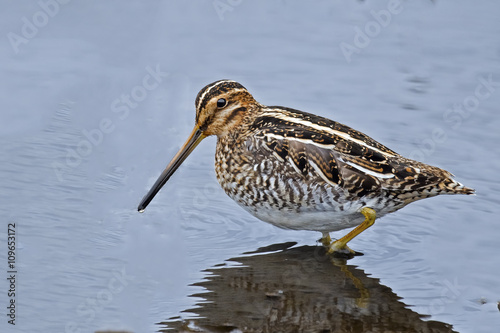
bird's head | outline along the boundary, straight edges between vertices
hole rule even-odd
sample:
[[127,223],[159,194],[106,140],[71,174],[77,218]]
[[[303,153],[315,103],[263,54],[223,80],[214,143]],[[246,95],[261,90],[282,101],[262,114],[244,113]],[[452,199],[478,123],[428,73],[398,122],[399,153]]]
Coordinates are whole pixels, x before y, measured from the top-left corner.
[[196,108],[196,125],[204,136],[215,135],[221,137],[233,131],[240,126],[247,114],[258,105],[253,97],[240,83],[230,80],[219,80],[204,87],[197,95],[195,104]]
[[252,110],[260,106],[246,89],[240,83],[230,80],[220,80],[207,85],[201,89],[196,98],[196,120],[194,128],[187,140],[171,161],[150,190],[143,198],[138,208],[139,212],[143,212],[147,206],[162,187],[187,157],[204,138],[211,135],[222,137],[233,132],[240,127],[246,117],[250,114]]

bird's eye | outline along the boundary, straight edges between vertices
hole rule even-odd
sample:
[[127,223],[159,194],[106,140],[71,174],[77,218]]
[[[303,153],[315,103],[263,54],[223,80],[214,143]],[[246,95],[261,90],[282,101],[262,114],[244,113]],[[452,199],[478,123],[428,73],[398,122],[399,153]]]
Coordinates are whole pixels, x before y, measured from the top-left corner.
[[220,108],[222,108],[226,106],[227,104],[227,103],[226,99],[220,98],[222,99],[218,99],[217,103],[217,107]]

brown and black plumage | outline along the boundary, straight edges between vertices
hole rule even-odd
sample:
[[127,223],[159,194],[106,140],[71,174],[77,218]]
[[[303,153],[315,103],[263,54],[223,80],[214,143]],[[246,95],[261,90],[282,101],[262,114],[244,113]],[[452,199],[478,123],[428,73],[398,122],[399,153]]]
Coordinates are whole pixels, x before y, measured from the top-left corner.
[[[397,210],[411,202],[441,194],[473,194],[474,190],[466,187],[453,179],[453,175],[445,170],[403,157],[364,134],[347,126],[320,116],[280,106],[265,106],[257,102],[241,84],[230,80],[220,80],[205,86],[196,97],[196,124],[191,136],[167,167],[139,206],[139,211],[143,211],[155,195],[189,154],[205,136],[217,135],[216,159],[215,168],[218,181],[227,194],[250,213],[262,220],[282,228],[315,230],[323,233],[322,241],[332,251],[351,252],[346,243],[374,223],[375,218]],[[357,226],[349,234],[334,242],[329,239],[329,232]]]

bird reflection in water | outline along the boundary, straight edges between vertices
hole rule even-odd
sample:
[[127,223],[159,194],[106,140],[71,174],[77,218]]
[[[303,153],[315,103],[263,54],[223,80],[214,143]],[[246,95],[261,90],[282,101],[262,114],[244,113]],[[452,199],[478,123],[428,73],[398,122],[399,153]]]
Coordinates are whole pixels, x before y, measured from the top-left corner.
[[424,320],[425,316],[410,310],[391,289],[355,266],[346,264],[346,260],[327,255],[323,247],[307,246],[291,248],[295,243],[275,244],[227,261],[231,263],[208,269],[207,280],[194,284],[207,290],[191,296],[204,298],[195,308],[183,311],[191,314],[189,320],[175,317],[160,323],[162,332],[373,332],[454,332],[451,325],[436,321]]

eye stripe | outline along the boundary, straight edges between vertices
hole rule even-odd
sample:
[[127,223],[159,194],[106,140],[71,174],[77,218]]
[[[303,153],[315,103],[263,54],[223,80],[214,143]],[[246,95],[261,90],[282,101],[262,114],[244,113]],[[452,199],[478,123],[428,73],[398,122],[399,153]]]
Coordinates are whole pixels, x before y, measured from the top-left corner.
[[226,121],[227,123],[231,121],[237,114],[241,112],[244,112],[248,109],[245,107],[239,107],[235,109],[234,109],[229,115],[226,119]]

